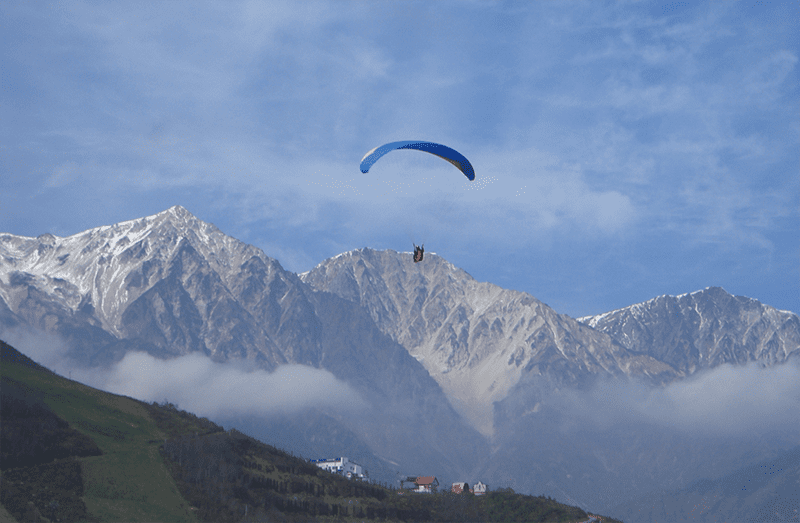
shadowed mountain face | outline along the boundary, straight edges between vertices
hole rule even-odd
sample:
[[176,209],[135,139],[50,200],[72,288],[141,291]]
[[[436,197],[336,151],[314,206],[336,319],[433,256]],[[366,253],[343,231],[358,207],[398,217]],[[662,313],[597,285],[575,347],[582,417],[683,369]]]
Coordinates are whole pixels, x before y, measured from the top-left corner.
[[[710,472],[722,475],[743,464],[769,458],[791,443],[784,432],[737,431],[735,438],[713,433],[694,434],[687,419],[705,420],[702,405],[684,416],[686,392],[682,384],[715,393],[714,384],[729,378],[702,377],[729,365],[756,362],[766,368],[789,368],[792,357],[800,354],[800,323],[797,316],[715,288],[677,297],[666,296],[599,316],[577,320],[557,313],[531,295],[480,282],[433,253],[415,265],[409,253],[360,249],[326,260],[310,271],[296,276],[258,249],[235,240],[177,206],[156,215],[93,229],[63,239],[47,234],[34,239],[0,233],[0,336],[33,329],[57,336],[80,365],[114,370],[131,351],[142,351],[161,361],[199,354],[219,364],[273,372],[288,363],[326,370],[365,400],[350,410],[320,407],[280,414],[231,412],[221,423],[237,425],[270,443],[304,454],[359,452],[375,478],[392,482],[395,473],[438,475],[440,482],[480,480],[495,487],[512,486],[518,491],[545,494],[598,510],[657,488],[678,488]],[[211,393],[198,386],[197,399]]]
[[636,500],[613,508],[612,514],[626,521],[692,521],[703,522],[732,521],[760,521],[791,522],[800,520],[800,447],[796,447],[771,459],[742,468],[715,480],[705,479],[694,482],[687,487],[673,491],[651,493]]

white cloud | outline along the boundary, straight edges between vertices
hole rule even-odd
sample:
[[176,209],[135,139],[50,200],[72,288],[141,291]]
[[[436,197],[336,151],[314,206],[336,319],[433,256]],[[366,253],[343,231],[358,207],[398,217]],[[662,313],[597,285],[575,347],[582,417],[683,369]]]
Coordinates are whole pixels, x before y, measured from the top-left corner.
[[70,357],[68,347],[58,336],[27,328],[13,328],[0,331],[0,338],[30,358],[57,373],[102,390],[150,402],[168,400],[183,409],[201,416],[216,418],[240,415],[264,416],[269,414],[298,412],[312,407],[347,412],[367,408],[367,403],[355,390],[328,371],[298,364],[283,365],[270,372],[248,367],[248,362],[236,361],[217,363],[204,355],[195,353],[164,361],[142,352],[130,352],[110,368],[87,367]]
[[74,161],[68,161],[54,169],[52,173],[45,182],[45,187],[56,188],[61,187],[70,183],[79,177],[79,167]]
[[796,66],[798,59],[795,54],[787,50],[781,50],[767,57],[761,59],[750,71],[745,80],[745,87],[748,92],[759,97],[766,97],[771,100],[780,95],[777,89],[786,79]]
[[76,364],[67,357],[68,347],[59,336],[24,327],[0,329],[0,338],[7,343],[36,362],[63,376],[67,376],[69,372]]
[[605,427],[624,422],[646,422],[692,434],[711,436],[758,435],[781,430],[800,431],[800,361],[791,361],[784,364],[763,368],[756,361],[742,366],[724,364],[660,388],[654,388],[638,382],[600,381],[588,392],[564,391],[563,397],[553,400]]
[[157,401],[166,398],[184,409],[202,416],[217,417],[236,415],[265,415],[273,413],[294,412],[313,407],[324,409],[346,410],[363,408],[366,404],[354,390],[325,370],[294,364],[282,365],[273,372],[246,369],[240,362],[216,363],[204,355],[191,354],[168,360],[160,360],[140,351],[127,354],[112,370],[105,379],[104,390],[148,401]]

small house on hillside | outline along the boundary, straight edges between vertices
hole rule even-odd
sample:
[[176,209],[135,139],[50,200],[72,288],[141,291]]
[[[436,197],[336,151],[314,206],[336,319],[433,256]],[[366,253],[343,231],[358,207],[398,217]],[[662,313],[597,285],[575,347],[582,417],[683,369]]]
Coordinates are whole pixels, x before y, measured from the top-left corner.
[[433,476],[421,476],[417,477],[409,476],[402,480],[401,481],[401,488],[404,488],[404,483],[409,482],[413,483],[415,487],[411,492],[428,493],[435,493],[439,485],[437,478]]
[[437,478],[432,476],[424,476],[416,478],[415,485],[418,487],[414,490],[417,492],[426,493],[431,493],[436,491],[439,485]]
[[470,492],[468,483],[464,482],[457,482],[452,484],[451,489],[452,493],[460,494]]
[[478,496],[481,495],[485,495],[488,489],[487,485],[483,484],[482,482],[478,481],[478,482],[474,484],[472,491],[474,495]]

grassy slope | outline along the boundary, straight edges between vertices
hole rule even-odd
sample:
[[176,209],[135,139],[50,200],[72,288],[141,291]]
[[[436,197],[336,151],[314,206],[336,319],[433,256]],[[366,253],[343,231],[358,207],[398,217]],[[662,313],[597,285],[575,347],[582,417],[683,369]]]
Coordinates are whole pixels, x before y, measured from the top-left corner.
[[163,442],[164,433],[159,430],[142,403],[132,399],[103,392],[23,363],[4,358],[0,367],[0,374],[27,385],[30,389],[43,392],[43,402],[73,427],[91,438],[102,449],[103,455],[81,458],[84,493],[83,499],[90,515],[102,521],[197,521],[181,496],[158,451],[159,442]]

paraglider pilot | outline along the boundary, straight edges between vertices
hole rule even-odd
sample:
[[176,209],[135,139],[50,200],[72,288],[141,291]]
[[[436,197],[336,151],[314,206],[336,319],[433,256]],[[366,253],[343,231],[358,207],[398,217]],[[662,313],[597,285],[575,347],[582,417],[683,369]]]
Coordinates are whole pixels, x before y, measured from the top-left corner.
[[422,261],[424,256],[424,243],[423,246],[416,246],[416,244],[414,244],[414,248],[413,261],[416,263]]

